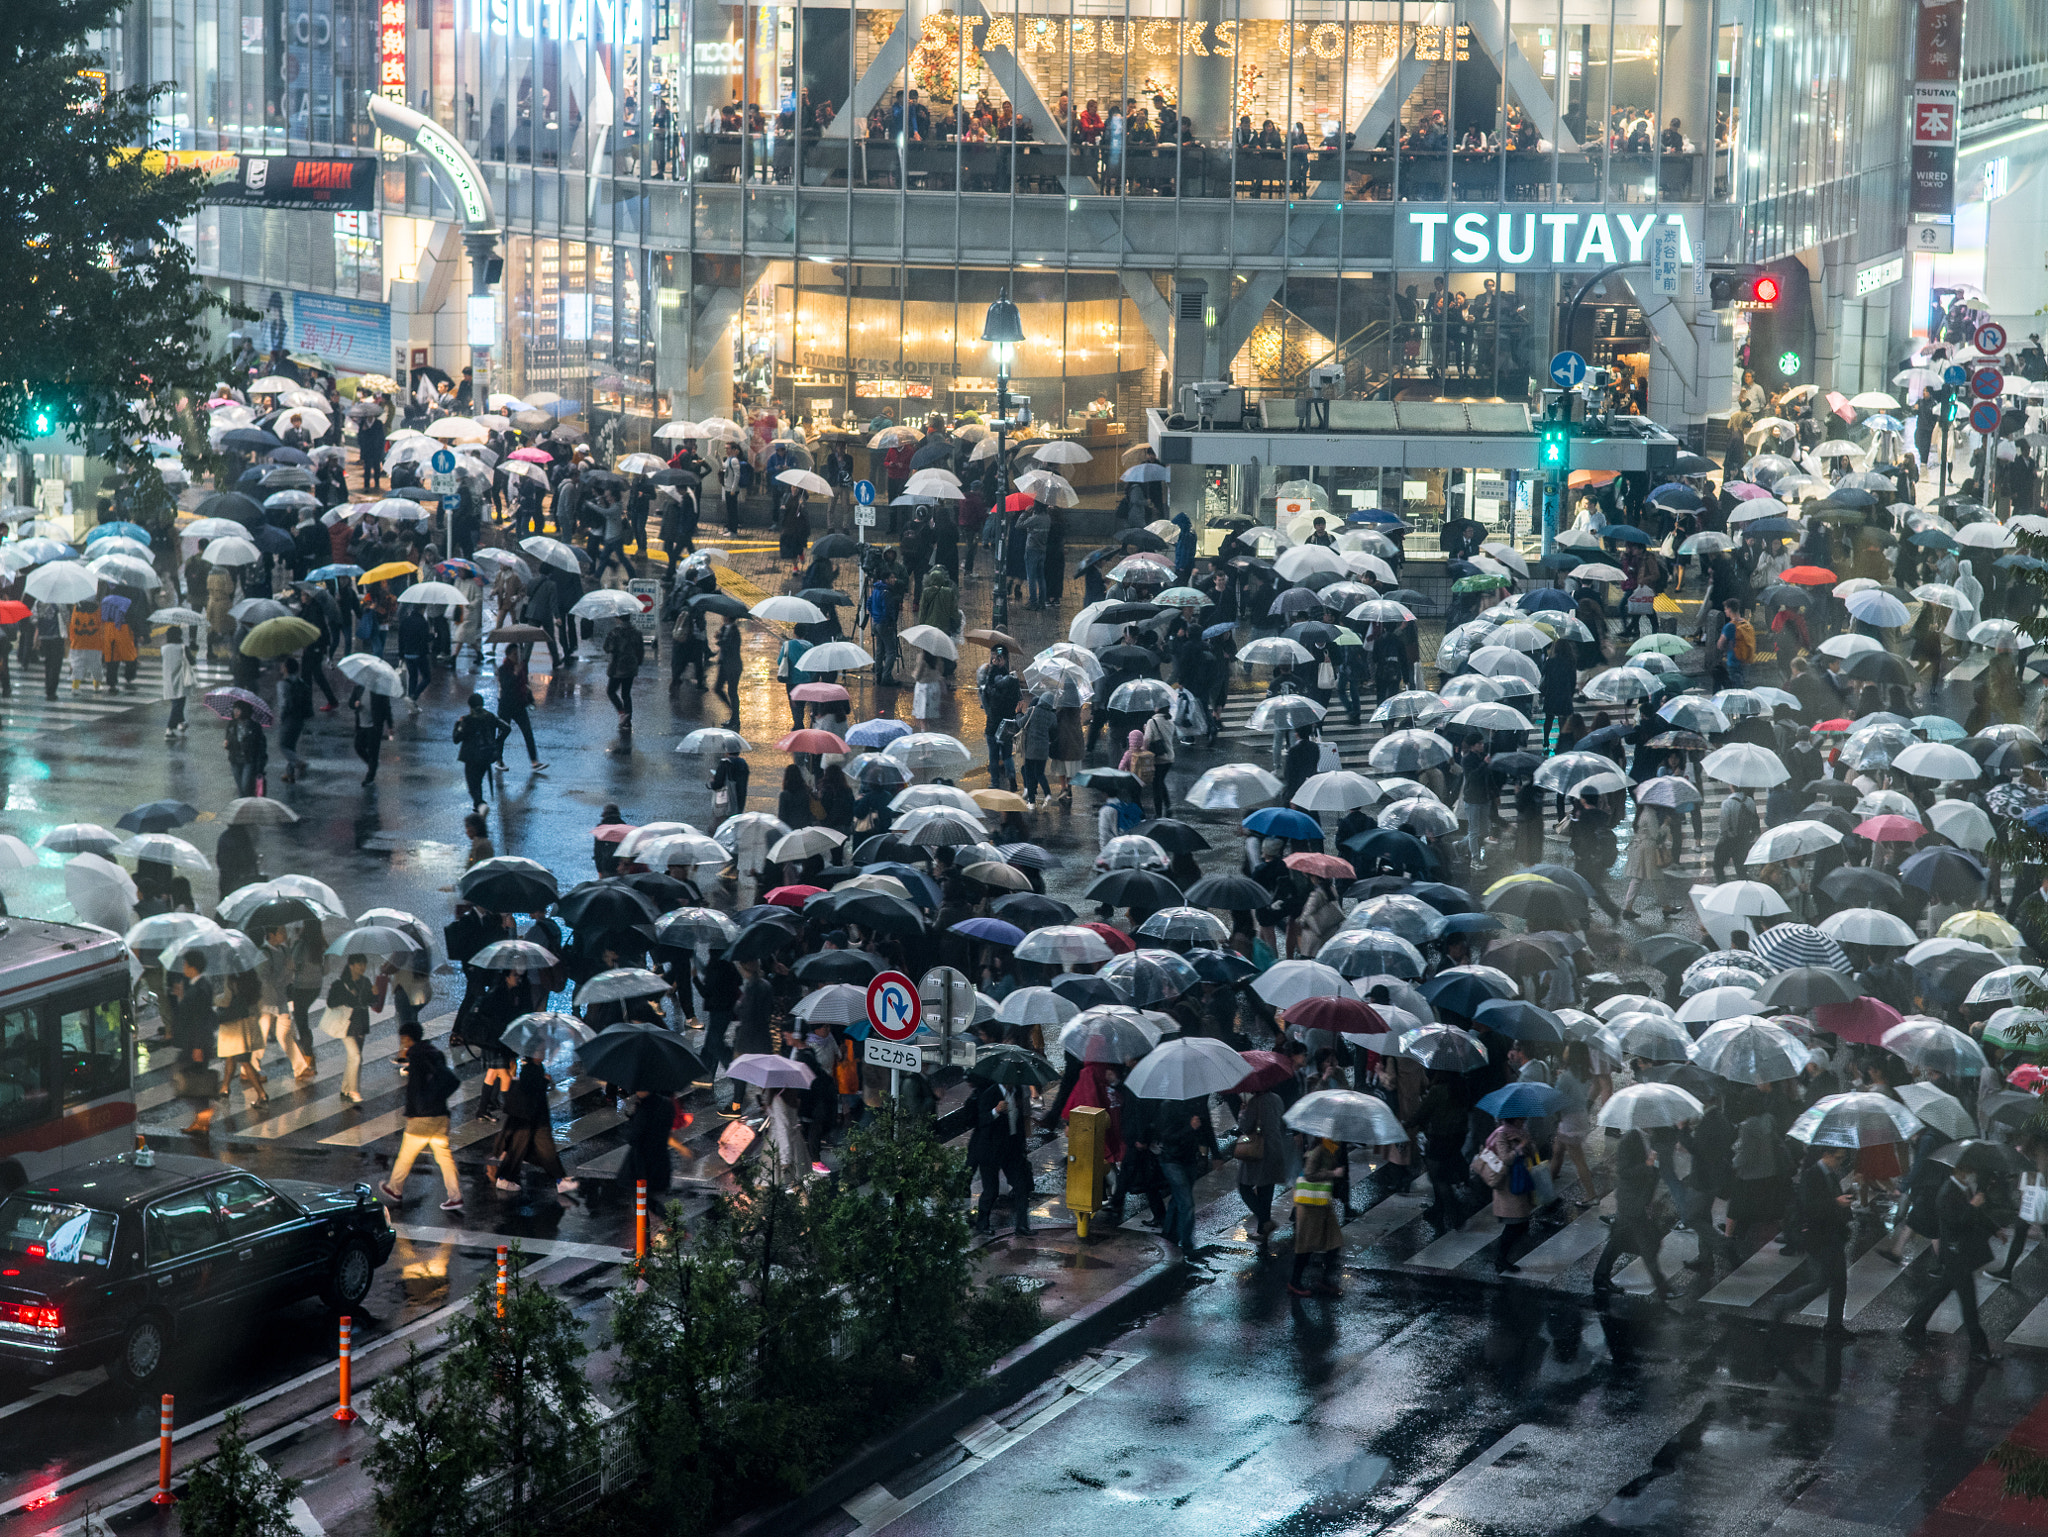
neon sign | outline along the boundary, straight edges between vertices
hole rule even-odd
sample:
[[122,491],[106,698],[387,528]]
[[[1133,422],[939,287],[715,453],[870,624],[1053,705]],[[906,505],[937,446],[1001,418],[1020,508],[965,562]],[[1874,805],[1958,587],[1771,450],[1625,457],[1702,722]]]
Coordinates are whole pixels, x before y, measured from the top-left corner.
[[1644,262],[1646,237],[1660,221],[1680,230],[1678,262],[1689,265],[1694,256],[1684,215],[1586,210],[1576,212],[1480,213],[1410,212],[1407,223],[1414,238],[1410,264],[1430,267],[1448,262],[1459,267],[1501,266],[1578,267]]
[[467,0],[461,10],[470,31],[560,42],[595,39],[632,45],[642,41],[645,31],[645,6],[632,0]]
[[[403,105],[406,99],[406,0],[380,0],[379,16],[380,66],[378,95]],[[381,151],[389,158],[397,158],[405,150],[402,142],[387,135],[381,139]]]

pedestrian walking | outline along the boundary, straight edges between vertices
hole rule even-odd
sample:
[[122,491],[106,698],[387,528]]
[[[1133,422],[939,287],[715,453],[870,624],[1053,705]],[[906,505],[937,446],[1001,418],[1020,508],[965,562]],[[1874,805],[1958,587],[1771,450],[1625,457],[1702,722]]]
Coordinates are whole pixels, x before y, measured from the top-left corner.
[[[1841,1178],[1849,1163],[1847,1148],[1827,1147],[1816,1149],[1798,1175],[1793,1192],[1792,1225],[1803,1259],[1800,1275],[1812,1278],[1782,1298],[1773,1308],[1772,1317],[1780,1319],[1802,1308],[1825,1291],[1828,1299],[1827,1334],[1849,1335],[1843,1316],[1847,1290],[1847,1242],[1850,1235],[1852,1196],[1841,1191]],[[1974,1314],[1974,1294],[1969,1301]]]
[[361,1103],[360,1078],[364,1041],[368,1036],[375,1000],[373,986],[367,975],[368,958],[360,953],[346,956],[342,971],[328,990],[322,1027],[323,1033],[341,1036],[345,1052],[345,1064],[340,1097],[354,1103]]
[[420,699],[432,680],[432,628],[421,604],[405,604],[402,608],[397,627],[398,644],[406,675],[406,692],[410,714],[418,715],[422,708]]
[[1522,1118],[1501,1119],[1471,1163],[1471,1170],[1492,1190],[1492,1210],[1502,1225],[1494,1262],[1496,1272],[1518,1271],[1513,1254],[1528,1232],[1534,1207],[1534,1180],[1530,1167],[1537,1155]]
[[729,711],[727,726],[736,729],[740,726],[740,700],[738,687],[743,668],[742,635],[736,620],[728,618],[722,626],[717,639],[717,667],[714,697],[725,703]]
[[[545,771],[547,764],[538,758],[530,711],[535,700],[527,667],[528,645],[508,645],[495,673],[499,692],[497,713],[506,724],[520,733],[529,756],[531,772]],[[497,766],[503,767],[502,744]],[[509,729],[504,740],[510,742]]]
[[68,645],[70,656],[72,692],[77,692],[82,683],[90,682],[95,693],[101,688],[105,677],[104,660],[103,622],[95,602],[89,600],[73,606],[68,623]]
[[223,741],[237,788],[238,797],[262,796],[264,771],[267,765],[267,741],[250,705],[245,701],[235,701]]
[[440,1210],[460,1213],[464,1203],[450,1144],[448,1102],[461,1082],[439,1049],[425,1042],[421,1026],[415,1021],[399,1026],[399,1059],[406,1069],[404,1133],[390,1176],[379,1187],[382,1194],[395,1204],[402,1204],[404,1186],[421,1151],[430,1151],[441,1176],[445,1194]]
[[632,1107],[624,1134],[626,1158],[622,1161],[616,1187],[622,1194],[633,1195],[638,1182],[645,1180],[650,1211],[660,1210],[660,1198],[666,1195],[672,1183],[672,1158],[669,1144],[676,1117],[675,1098],[666,1092],[639,1090],[632,1097]]
[[1194,1185],[1204,1169],[1212,1143],[1202,1112],[1204,1103],[1186,1101],[1161,1105],[1156,1148],[1168,1191],[1167,1215],[1163,1236],[1174,1245],[1183,1261],[1194,1258],[1197,1246],[1194,1224]]
[[506,722],[489,712],[482,694],[471,693],[467,712],[454,723],[451,734],[464,773],[469,798],[476,813],[485,811],[485,785],[489,771],[498,758],[510,729]]
[[216,1080],[211,1068],[216,1039],[216,1014],[213,990],[204,976],[205,956],[190,950],[182,956],[180,967],[166,978],[171,1014],[167,1022],[178,1060],[172,1071],[172,1084],[179,1097],[193,1102],[192,1118],[182,1132],[203,1139],[208,1135],[216,1107]]
[[1980,1321],[1976,1291],[1976,1271],[1993,1259],[1991,1240],[1998,1229],[1997,1217],[1989,1206],[1987,1192],[1979,1188],[1979,1173],[1959,1166],[1943,1184],[1937,1199],[1936,1284],[1923,1297],[1902,1331],[1904,1338],[1915,1345],[1925,1342],[1928,1323],[1943,1299],[1951,1292],[1956,1296],[1972,1359],[1983,1363],[1999,1360]]
[[980,1195],[974,1230],[992,1236],[999,1181],[1008,1180],[1011,1198],[1014,1234],[1029,1234],[1029,1207],[1034,1181],[1027,1154],[1030,1115],[1020,1087],[989,1083],[979,1088],[974,1101],[975,1120],[969,1147],[969,1161],[980,1178]]
[[1668,1223],[1656,1200],[1660,1186],[1657,1156],[1640,1130],[1629,1130],[1617,1144],[1614,1158],[1615,1180],[1615,1212],[1607,1241],[1595,1267],[1592,1283],[1595,1300],[1603,1300],[1612,1292],[1612,1272],[1621,1254],[1633,1254],[1642,1261],[1651,1278],[1654,1296],[1661,1301],[1669,1295],[1669,1286],[1660,1264],[1659,1251]]
[[1321,1257],[1323,1277],[1313,1290],[1332,1296],[1342,1295],[1337,1279],[1341,1272],[1342,1232],[1334,1199],[1335,1178],[1342,1165],[1339,1145],[1329,1138],[1305,1139],[1301,1172],[1295,1181],[1293,1255],[1288,1291],[1297,1298],[1312,1295],[1306,1283],[1309,1261]]
[[304,777],[305,760],[297,751],[299,740],[314,711],[312,684],[298,658],[286,657],[282,664],[283,675],[280,687],[279,744],[286,766],[282,777],[285,783],[297,782]]
[[540,1058],[529,1055],[521,1060],[517,1075],[501,1099],[504,1117],[486,1173],[500,1192],[517,1193],[523,1189],[520,1178],[524,1163],[530,1162],[555,1181],[557,1193],[572,1193],[580,1184],[565,1173],[553,1138],[549,1097],[552,1082]]
[[1250,1096],[1237,1116],[1237,1136],[1231,1150],[1236,1167],[1238,1192],[1248,1212],[1248,1228],[1260,1258],[1269,1257],[1268,1241],[1277,1226],[1272,1216],[1272,1198],[1287,1172],[1287,1131],[1282,1118],[1283,1107],[1279,1095],[1268,1088]]
[[371,694],[359,683],[351,692],[349,705],[354,717],[352,745],[356,755],[367,767],[360,784],[368,786],[375,782],[379,766],[383,742],[395,735],[389,696],[382,693]]
[[165,742],[169,743],[184,735],[187,729],[186,711],[189,692],[195,682],[187,639],[190,632],[182,627],[168,632],[161,650],[162,664],[159,695],[169,703],[165,720]]
[[245,1096],[252,1106],[267,1103],[265,1080],[256,1062],[263,1043],[260,1015],[262,984],[257,971],[233,974],[226,980],[224,993],[217,996],[216,1055],[221,1059],[220,1097],[227,1097],[238,1074],[246,1084]]

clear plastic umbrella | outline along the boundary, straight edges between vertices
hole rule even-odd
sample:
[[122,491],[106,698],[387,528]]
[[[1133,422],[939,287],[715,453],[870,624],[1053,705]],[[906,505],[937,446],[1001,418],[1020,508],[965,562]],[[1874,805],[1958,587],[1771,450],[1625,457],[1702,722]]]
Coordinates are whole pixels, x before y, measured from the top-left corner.
[[1366,1146],[1389,1145],[1409,1141],[1409,1136],[1390,1107],[1377,1097],[1351,1090],[1322,1090],[1305,1095],[1289,1108],[1282,1119],[1290,1129],[1342,1143]]
[[1632,1085],[1617,1091],[1602,1107],[1596,1123],[1604,1129],[1619,1131],[1667,1129],[1697,1120],[1704,1114],[1704,1106],[1696,1097],[1675,1085],[1658,1083]]
[[1788,1137],[1811,1146],[1855,1148],[1892,1144],[1909,1140],[1921,1126],[1917,1117],[1901,1102],[1877,1093],[1848,1093],[1826,1096],[1802,1113],[1787,1132]]
[[1746,1015],[1724,1020],[1704,1030],[1695,1043],[1693,1062],[1705,1071],[1730,1081],[1752,1085],[1796,1079],[1809,1061],[1810,1053],[1788,1030],[1758,1016]]
[[1185,1037],[1156,1047],[1133,1069],[1125,1083],[1129,1093],[1146,1099],[1183,1100],[1205,1098],[1208,1094],[1229,1092],[1248,1075],[1249,1068],[1244,1058],[1222,1041],[1206,1037]]

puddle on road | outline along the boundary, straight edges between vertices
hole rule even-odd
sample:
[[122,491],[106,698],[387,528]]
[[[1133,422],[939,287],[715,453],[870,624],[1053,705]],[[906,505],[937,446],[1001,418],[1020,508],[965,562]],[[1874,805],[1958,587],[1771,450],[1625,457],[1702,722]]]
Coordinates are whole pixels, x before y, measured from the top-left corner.
[[1010,1257],[1024,1263],[1048,1265],[1071,1270],[1092,1270],[1110,1268],[1110,1262],[1085,1253],[1029,1248],[1010,1248],[1004,1252]]

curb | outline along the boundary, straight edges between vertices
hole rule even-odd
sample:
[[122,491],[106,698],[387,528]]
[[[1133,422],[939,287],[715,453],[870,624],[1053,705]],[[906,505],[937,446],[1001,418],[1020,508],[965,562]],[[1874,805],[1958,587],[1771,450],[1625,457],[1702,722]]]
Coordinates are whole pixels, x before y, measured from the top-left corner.
[[794,1529],[815,1520],[890,1473],[941,1447],[957,1430],[1052,1376],[1059,1365],[1113,1336],[1134,1318],[1171,1300],[1192,1273],[1181,1261],[1171,1259],[1154,1264],[1030,1339],[990,1366],[979,1381],[932,1405],[890,1433],[857,1449],[843,1464],[788,1503],[742,1515],[718,1530],[713,1537],[748,1537]]

